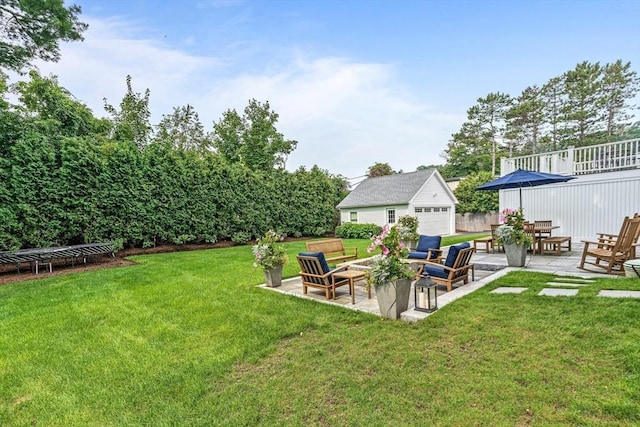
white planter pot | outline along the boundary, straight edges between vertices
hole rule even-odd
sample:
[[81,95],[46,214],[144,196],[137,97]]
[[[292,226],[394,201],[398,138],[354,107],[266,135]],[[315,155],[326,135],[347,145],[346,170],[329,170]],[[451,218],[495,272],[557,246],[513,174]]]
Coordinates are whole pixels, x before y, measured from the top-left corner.
[[507,259],[508,266],[515,267],[521,267],[525,265],[525,263],[527,252],[527,245],[521,244],[505,244],[503,245]]
[[410,294],[411,284],[411,279],[400,279],[393,282],[380,285],[375,285],[375,290],[381,316],[385,318],[395,319],[399,319],[402,312],[407,311]]

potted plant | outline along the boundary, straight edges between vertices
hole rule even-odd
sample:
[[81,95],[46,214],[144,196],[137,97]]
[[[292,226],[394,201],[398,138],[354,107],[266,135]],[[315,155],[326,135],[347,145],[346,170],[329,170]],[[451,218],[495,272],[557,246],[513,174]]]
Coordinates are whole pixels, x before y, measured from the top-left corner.
[[415,248],[419,235],[417,231],[418,227],[418,218],[414,216],[406,215],[400,217],[398,221],[398,230],[399,238],[406,248]]
[[385,224],[380,235],[371,238],[372,242],[367,250],[370,253],[380,248],[381,252],[373,261],[367,276],[367,286],[374,286],[381,316],[387,318],[398,319],[401,313],[407,310],[410,295],[411,281],[416,274],[411,268],[409,263],[403,262],[408,253],[408,249],[400,242],[398,226],[390,228]]
[[508,208],[503,210],[500,216],[501,225],[496,228],[496,238],[498,242],[503,245],[509,266],[523,267],[525,263],[527,248],[532,244],[532,238],[525,232],[524,225],[525,221],[522,207],[517,210]]
[[267,286],[272,287],[276,287],[281,286],[283,265],[288,261],[287,254],[283,245],[278,243],[284,240],[285,236],[270,229],[264,236],[258,239],[252,249],[255,258],[254,267],[261,267],[264,273]]

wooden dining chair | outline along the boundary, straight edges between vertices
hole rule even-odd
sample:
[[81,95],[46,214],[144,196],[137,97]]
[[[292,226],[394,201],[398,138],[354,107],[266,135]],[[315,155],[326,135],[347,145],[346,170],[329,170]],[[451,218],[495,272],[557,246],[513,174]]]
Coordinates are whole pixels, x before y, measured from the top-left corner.
[[539,238],[551,237],[552,220],[535,220],[534,223],[536,231],[537,234]]

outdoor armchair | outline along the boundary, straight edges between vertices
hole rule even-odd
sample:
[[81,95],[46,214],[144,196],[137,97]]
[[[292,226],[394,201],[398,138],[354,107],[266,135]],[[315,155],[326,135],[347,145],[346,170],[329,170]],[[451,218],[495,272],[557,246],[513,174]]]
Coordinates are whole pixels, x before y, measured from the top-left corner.
[[446,285],[447,291],[451,291],[454,283],[461,281],[466,285],[468,282],[468,274],[470,269],[472,273],[472,280],[475,280],[474,266],[470,262],[474,250],[467,241],[450,247],[444,263],[425,261],[417,273],[422,276],[428,276],[437,283]]
[[417,247],[412,251],[409,252],[408,257],[410,259],[437,261],[441,258],[442,252],[440,248],[442,237],[440,236],[420,235],[418,241]]
[[609,235],[605,238],[600,238],[596,241],[582,241],[585,243],[579,268],[589,271],[584,265],[587,264],[600,268],[605,269],[606,274],[624,274],[623,263],[635,256],[635,247],[638,239],[640,224],[640,216],[634,216],[633,218],[625,217],[618,236]]
[[309,287],[325,290],[326,299],[330,299],[332,295],[335,300],[335,288],[342,286],[348,286],[351,293],[349,278],[337,278],[333,275],[340,271],[346,270],[348,266],[336,268],[330,268],[322,252],[302,252],[297,255],[297,259],[301,269],[300,274],[304,294],[306,295]]

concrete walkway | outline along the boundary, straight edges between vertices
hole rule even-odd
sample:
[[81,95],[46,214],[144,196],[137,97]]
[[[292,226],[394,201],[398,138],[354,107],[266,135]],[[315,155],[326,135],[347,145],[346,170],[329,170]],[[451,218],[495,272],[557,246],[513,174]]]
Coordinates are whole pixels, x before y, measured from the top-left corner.
[[[527,255],[526,266],[519,268],[507,267],[505,254],[501,252],[492,253],[479,251],[473,254],[471,262],[475,265],[475,280],[466,285],[455,286],[451,292],[446,292],[445,286],[438,286],[438,306],[441,307],[476,290],[511,271],[519,270],[552,273],[563,278],[554,284],[547,284],[553,287],[545,291],[545,295],[568,295],[577,293],[577,289],[570,289],[583,285],[593,278],[600,277],[618,277],[604,274],[588,272],[577,268],[580,262],[583,246],[580,242],[574,242],[571,251],[564,251],[559,255]],[[374,289],[371,290],[371,299],[369,299],[364,285],[364,281],[356,282],[355,289],[355,304],[352,304],[348,286],[339,287],[336,291],[336,300],[326,300],[324,291],[308,287],[308,293],[303,295],[300,277],[294,277],[283,281],[282,286],[275,288],[271,288],[261,285],[265,289],[302,298],[310,299],[323,303],[335,305],[354,310],[380,315]],[[409,308],[401,317],[404,321],[415,322],[433,314],[414,310],[413,290],[412,286],[409,303]],[[602,296],[640,298],[640,292],[631,291],[620,293],[609,291],[601,291]],[[517,293],[515,288],[499,288],[506,292]]]

